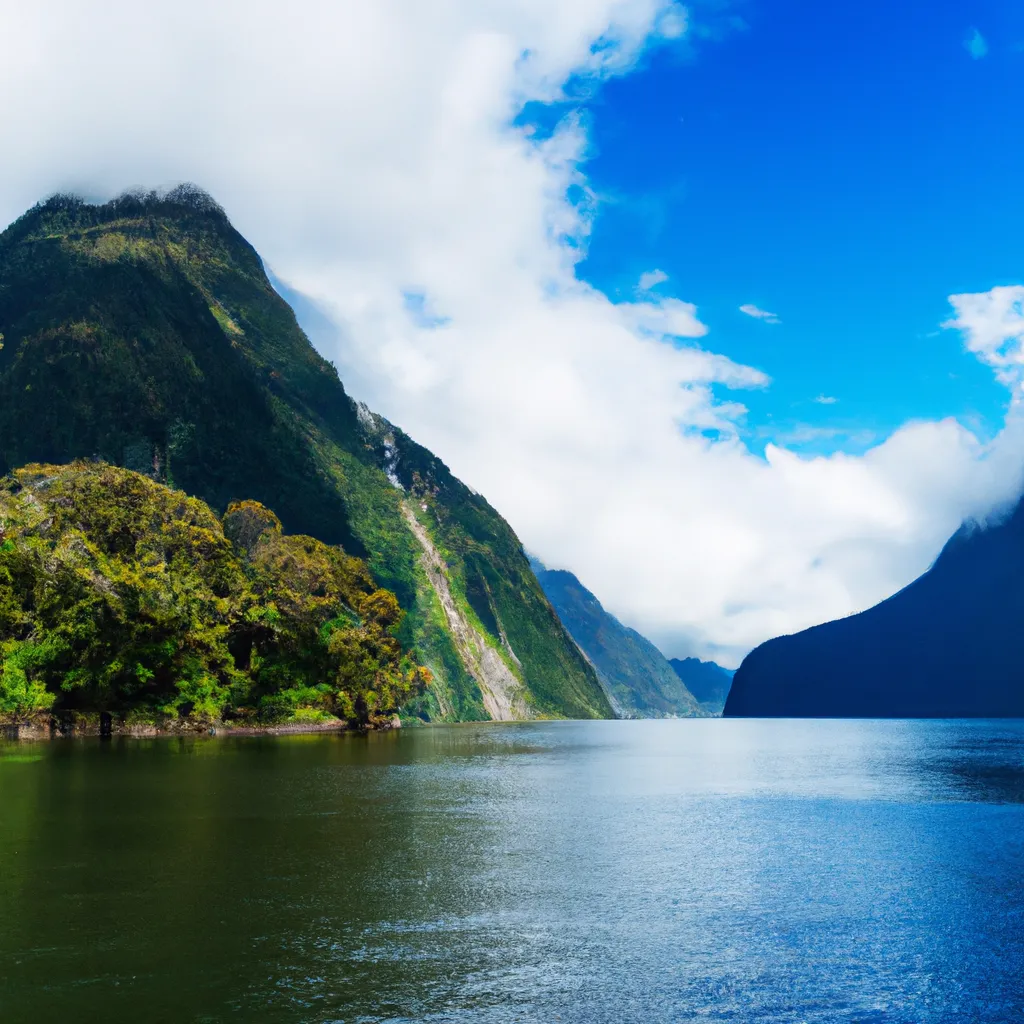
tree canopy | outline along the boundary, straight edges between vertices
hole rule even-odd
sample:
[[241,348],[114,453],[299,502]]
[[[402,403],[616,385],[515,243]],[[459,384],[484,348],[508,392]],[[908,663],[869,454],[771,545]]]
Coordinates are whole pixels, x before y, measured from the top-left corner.
[[253,500],[231,504],[222,520],[205,503],[135,472],[100,463],[76,463],[66,466],[30,465],[0,480],[0,716],[18,718],[49,710],[90,711],[207,721],[270,722],[337,718],[360,726],[385,721],[430,680],[395,637],[403,614],[393,593],[377,587],[363,561],[309,536],[285,535],[276,514]]

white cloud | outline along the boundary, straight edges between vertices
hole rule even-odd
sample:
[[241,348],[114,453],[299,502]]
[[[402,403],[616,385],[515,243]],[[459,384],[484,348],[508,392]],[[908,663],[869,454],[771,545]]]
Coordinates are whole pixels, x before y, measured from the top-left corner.
[[823,405],[831,405],[837,403],[838,399],[832,396],[828,396],[824,394],[819,394],[814,400],[815,403]]
[[676,3],[667,6],[660,14],[656,23],[656,32],[665,39],[672,40],[681,38],[687,30],[688,22],[685,9]]
[[[961,517],[1009,494],[1017,484],[1019,427],[1015,418],[989,449],[954,421],[912,423],[860,456],[803,457],[776,445],[751,452],[740,438],[744,406],[714,389],[766,387],[765,368],[744,367],[717,353],[693,303],[646,291],[634,302],[617,302],[576,278],[593,208],[585,176],[586,130],[571,117],[546,141],[510,126],[525,100],[557,98],[572,74],[600,78],[628,73],[644,49],[679,34],[683,9],[660,0],[494,0],[324,2],[109,0],[103,4],[40,0],[2,8],[0,36],[18,40],[0,63],[0,93],[20,100],[0,106],[0,218],[10,220],[44,193],[69,187],[104,196],[130,185],[195,180],[214,193],[282,280],[314,299],[339,327],[317,335],[317,343],[339,366],[349,389],[429,446],[508,517],[527,546],[553,567],[571,567],[612,611],[675,653],[718,654],[728,662],[765,637],[868,606],[925,569]],[[974,350],[990,361],[1010,357],[987,344]]]
[[956,315],[943,323],[942,327],[959,329],[963,334],[967,348],[985,363],[995,369],[997,378],[1018,397],[1024,380],[1024,285],[994,287],[989,292],[952,295],[948,298]]
[[645,272],[639,277],[638,288],[641,292],[649,291],[658,285],[668,280],[668,275],[659,269],[655,269],[651,271]]
[[777,314],[763,310],[753,304],[748,304],[750,303],[739,306],[740,311],[748,316],[761,320],[767,323],[774,324],[782,323]]

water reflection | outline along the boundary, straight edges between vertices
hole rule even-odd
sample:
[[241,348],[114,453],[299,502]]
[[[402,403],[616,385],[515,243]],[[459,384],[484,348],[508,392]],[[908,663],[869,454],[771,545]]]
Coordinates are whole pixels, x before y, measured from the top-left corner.
[[1007,1021],[1023,1017],[1024,724],[1016,722],[777,722],[698,720],[450,727],[375,736],[62,743],[0,747],[0,1011],[4,1020],[139,1019],[165,1020],[356,1021]]

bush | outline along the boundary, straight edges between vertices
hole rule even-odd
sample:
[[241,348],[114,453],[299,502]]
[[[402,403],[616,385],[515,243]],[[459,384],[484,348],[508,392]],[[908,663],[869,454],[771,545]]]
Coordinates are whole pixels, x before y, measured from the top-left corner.
[[48,691],[43,683],[37,678],[31,678],[26,670],[32,667],[34,650],[32,645],[15,641],[0,645],[0,714],[19,719],[48,709],[55,703],[56,695]]

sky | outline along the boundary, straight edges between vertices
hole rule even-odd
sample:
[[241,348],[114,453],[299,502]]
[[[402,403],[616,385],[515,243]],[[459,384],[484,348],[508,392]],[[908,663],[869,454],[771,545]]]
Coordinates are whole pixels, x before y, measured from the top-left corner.
[[508,518],[527,548],[552,568],[569,568],[618,616],[674,656],[714,657],[730,667],[762,640],[870,606],[923,572],[964,517],[996,514],[1020,491],[1024,444],[1019,397],[1024,359],[1024,269],[1020,254],[1024,6],[1016,2],[865,2],[853,7],[784,0],[454,0],[138,2],[110,0],[89,10],[73,0],[0,1],[0,90],[19,99],[0,108],[0,223],[57,189],[103,200],[126,188],[193,181],[208,189],[259,251],[320,350],[335,362],[349,391],[427,445]]
[[[589,186],[605,198],[580,275],[611,294],[627,294],[641,272],[653,263],[699,302],[701,317],[727,355],[771,372],[772,388],[748,399],[750,436],[782,441],[805,451],[861,451],[912,418],[957,417],[988,439],[1001,426],[1007,395],[983,365],[962,358],[961,338],[939,330],[949,293],[980,291],[1021,280],[1019,227],[1024,221],[1024,192],[1015,183],[1024,145],[1020,137],[1024,91],[1024,5],[1017,3],[870,3],[853,6],[777,0],[770,3],[692,8],[693,47],[686,53],[659,51],[641,72],[610,83],[585,106],[592,125]],[[778,314],[774,329],[738,311],[747,305]]]

